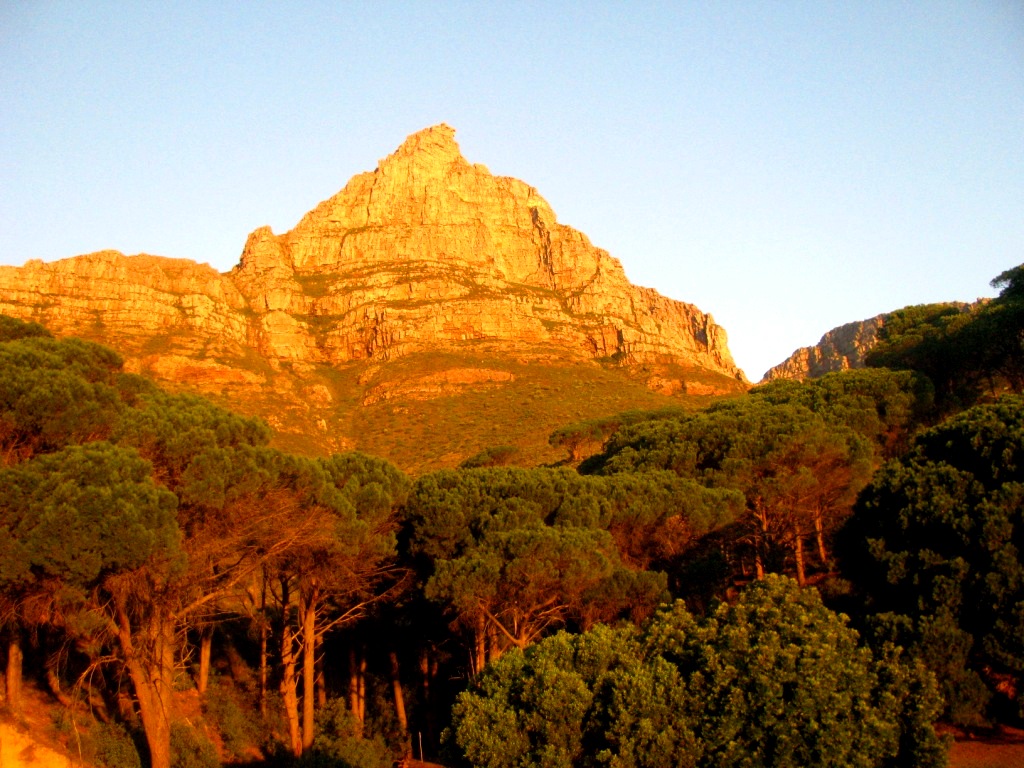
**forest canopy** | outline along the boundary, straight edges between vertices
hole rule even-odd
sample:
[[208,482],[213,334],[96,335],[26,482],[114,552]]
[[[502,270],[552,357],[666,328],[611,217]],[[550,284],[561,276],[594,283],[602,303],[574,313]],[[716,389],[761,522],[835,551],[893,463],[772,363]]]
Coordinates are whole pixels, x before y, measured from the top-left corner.
[[[912,307],[892,315],[869,367],[805,382],[777,381],[699,410],[632,411],[561,428],[549,440],[568,454],[557,467],[514,467],[516,446],[496,445],[449,469],[410,478],[385,460],[354,452],[309,458],[272,448],[268,425],[126,373],[116,352],[85,341],[53,338],[43,327],[0,317],[0,630],[3,634],[4,708],[17,717],[26,677],[68,708],[93,760],[110,768],[196,768],[241,758],[374,768],[414,754],[454,765],[798,765],[943,766],[937,720],[976,726],[1024,719],[1024,520],[1021,274],[1018,267],[999,276],[1000,297],[978,307]],[[196,696],[202,724],[185,725],[183,696]]]

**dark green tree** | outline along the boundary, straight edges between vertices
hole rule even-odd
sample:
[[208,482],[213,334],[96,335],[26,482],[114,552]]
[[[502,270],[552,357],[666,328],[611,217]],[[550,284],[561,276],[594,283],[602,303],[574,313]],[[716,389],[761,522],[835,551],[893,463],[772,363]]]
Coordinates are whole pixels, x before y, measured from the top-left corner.
[[919,435],[909,453],[880,470],[862,494],[842,536],[843,572],[858,586],[881,634],[909,645],[941,679],[951,718],[961,722],[975,722],[984,715],[987,694],[999,688],[1015,693],[1018,707],[1024,704],[1024,511],[1024,398],[1007,395],[992,404],[976,406]]
[[269,593],[280,607],[279,651],[282,671],[282,698],[289,729],[289,748],[299,756],[315,739],[315,661],[323,636],[332,629],[355,621],[394,584],[396,511],[408,489],[406,477],[386,461],[352,452],[316,460],[292,456],[265,447],[242,445],[208,448],[192,459],[180,476],[178,488],[187,530],[186,547],[190,556],[190,587],[176,585],[177,613],[248,599],[263,643],[261,681],[266,679],[267,606],[264,597]]
[[807,569],[806,543],[813,541],[819,568],[829,568],[828,544],[832,531],[848,512],[857,491],[866,482],[874,463],[874,453],[869,441],[844,423],[832,423],[802,404],[763,397],[724,402],[701,412],[676,418],[643,421],[622,429],[610,438],[603,453],[590,467],[608,475],[666,470],[714,489],[727,489],[744,494],[746,512],[734,529],[733,548],[743,558],[749,557],[755,575],[790,566],[802,579]]
[[[176,497],[152,482],[150,465],[133,451],[98,441],[85,446],[70,446],[54,453],[42,455],[0,471],[0,586],[4,601],[23,623],[33,623],[35,617],[60,618],[72,634],[82,628],[102,634],[117,626],[116,605],[105,598],[127,575],[146,567],[172,572],[182,569],[183,563],[175,517]],[[8,701],[16,707],[20,670],[8,668]],[[130,669],[137,660],[127,653],[124,658]],[[140,706],[147,707],[153,702],[140,698]]]
[[34,322],[27,322],[16,319],[9,316],[0,314],[0,343],[17,340],[25,338],[42,337],[52,338],[52,334],[43,326]]
[[523,651],[509,652],[489,668],[470,691],[461,694],[453,710],[452,740],[471,764],[496,768],[517,766],[644,765],[693,765],[696,742],[688,719],[695,707],[674,669],[663,662],[646,663],[638,631],[632,627],[617,629],[599,626],[581,636],[560,632]]
[[407,551],[417,560],[427,595],[449,606],[470,638],[474,672],[509,646],[523,647],[560,626],[587,626],[625,614],[641,619],[656,606],[666,585],[663,576],[646,570],[709,529],[729,521],[736,506],[734,495],[706,489],[667,473],[653,473],[644,479],[584,477],[567,470],[520,470],[494,469],[433,473],[417,481],[405,509]]
[[660,612],[641,635],[635,629],[599,627],[578,637],[560,632],[521,652],[511,651],[489,667],[474,687],[461,695],[453,711],[452,741],[471,764],[491,766],[614,766],[642,768],[745,766],[864,766],[935,767],[945,765],[945,748],[932,726],[940,706],[933,679],[919,667],[906,664],[894,647],[876,659],[842,617],[825,608],[815,591],[801,588],[788,578],[769,576],[747,588],[734,605],[722,605],[706,619],[695,618],[679,603]]
[[73,339],[60,341],[44,336],[29,336],[0,344],[0,464],[10,465],[42,453],[55,451],[65,446],[108,438],[115,428],[122,406],[119,390],[121,360],[115,353],[103,347]]
[[868,366],[898,370],[914,370],[926,375],[934,384],[940,404],[945,409],[971,403],[976,398],[979,379],[977,352],[958,343],[958,337],[961,331],[973,322],[977,309],[961,303],[941,303],[906,307],[887,314],[884,325],[879,330],[876,346],[867,353],[865,360]]
[[939,407],[946,414],[953,413],[986,398],[1005,392],[1022,393],[1024,386],[1024,266],[1017,266],[998,275],[991,284],[1001,292],[997,298],[972,304],[935,304],[907,307],[888,314],[879,334],[877,345],[865,356],[868,366],[919,371],[933,381]]
[[[111,351],[97,345],[74,340],[57,341],[39,326],[4,317],[0,329],[0,467],[16,465],[39,455],[60,450],[68,445],[104,439],[114,430],[122,408],[118,387],[122,379],[120,358]],[[0,609],[0,625],[6,634],[8,706],[18,710],[22,660],[21,635],[26,602],[7,600],[7,609]]]
[[[847,626],[845,618],[825,608],[815,590],[798,588],[792,580],[772,575],[750,585],[734,605],[722,605],[704,621],[693,618],[678,604],[655,619],[648,634],[649,648],[678,667],[691,692],[701,704],[693,728],[701,737],[704,753],[700,766],[813,766],[944,765],[944,750],[931,725],[939,711],[938,697],[926,676],[922,684],[932,693],[924,702],[910,701],[906,679],[916,673],[899,667],[895,656],[877,664],[868,649],[858,644],[858,634]],[[908,763],[906,754],[900,755],[900,724],[905,719],[919,730],[902,735],[908,749],[912,746],[920,762]],[[902,715],[907,708],[924,708],[923,718]],[[884,667],[893,667],[881,677]]]
[[510,445],[500,445],[487,448],[464,461],[460,465],[460,469],[470,469],[486,467],[504,466],[515,465],[519,459],[521,451],[518,447]]
[[796,405],[804,407],[821,416],[828,424],[851,429],[874,444],[879,455],[884,458],[892,458],[905,450],[913,433],[924,424],[932,422],[934,407],[934,394],[931,380],[912,370],[891,370],[883,368],[864,368],[831,373],[809,381],[778,380],[753,388],[750,393],[752,398],[780,405]]
[[1002,386],[1015,393],[1024,393],[1024,264],[1003,272],[992,281],[992,286],[1001,290],[999,296],[982,307],[975,322],[968,327],[960,346],[972,348],[981,356],[990,392],[998,392]]

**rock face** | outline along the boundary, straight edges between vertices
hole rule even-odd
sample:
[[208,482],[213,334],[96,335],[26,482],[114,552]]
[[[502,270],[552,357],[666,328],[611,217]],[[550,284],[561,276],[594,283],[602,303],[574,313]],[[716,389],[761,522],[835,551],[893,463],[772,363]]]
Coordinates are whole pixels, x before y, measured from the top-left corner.
[[200,337],[206,353],[239,354],[248,348],[269,359],[336,364],[352,360],[388,360],[416,351],[448,347],[470,341],[522,347],[553,346],[577,358],[615,357],[626,362],[683,361],[743,379],[728,353],[724,331],[695,307],[629,284],[618,261],[592,245],[583,234],[561,224],[535,189],[516,179],[495,176],[463,159],[450,127],[441,125],[414,134],[373,172],[357,175],[336,195],[309,212],[292,231],[278,236],[265,226],[250,234],[238,265],[225,276],[188,261],[102,252],[49,264],[33,261],[20,268],[0,267],[0,311],[32,317],[63,333],[102,327],[114,337],[142,338],[168,333]]
[[724,332],[700,310],[628,283],[619,263],[578,232],[557,222],[551,209],[535,189],[516,179],[492,176],[482,165],[470,165],[461,155],[451,128],[442,124],[413,135],[373,172],[356,175],[343,190],[308,213],[291,232],[277,236],[265,227],[250,235],[239,264],[229,275],[260,319],[253,325],[262,354],[284,358],[321,359],[331,362],[371,358],[388,359],[416,351],[476,340],[523,347],[548,343],[582,358],[618,356],[628,361],[684,360],[740,377],[726,347]]
[[[451,128],[442,124],[412,135],[373,171],[356,175],[339,193],[318,205],[289,232],[278,235],[265,226],[250,234],[235,268],[225,274],[189,261],[105,251],[49,263],[30,261],[22,267],[0,267],[0,312],[41,322],[58,334],[73,334],[109,343],[127,357],[129,367],[207,391],[240,392],[278,386],[274,377],[283,370],[300,373],[312,366],[378,366],[419,353],[449,352],[500,353],[538,362],[583,363],[602,360],[627,365],[678,365],[715,374],[741,388],[747,383],[728,352],[725,332],[698,308],[629,283],[619,262],[575,230],[559,223],[550,207],[534,188],[516,179],[498,176],[463,159]],[[426,383],[426,390],[473,386],[471,375],[455,374]],[[489,374],[479,379],[480,386],[501,386],[502,378]],[[676,392],[687,392],[686,381],[677,381]]]
[[799,348],[785,361],[766,372],[762,379],[762,383],[777,379],[807,380],[817,378],[831,372],[864,367],[864,358],[875,344],[879,330],[884,326],[886,315],[882,314],[870,319],[848,323],[828,331],[815,346]]

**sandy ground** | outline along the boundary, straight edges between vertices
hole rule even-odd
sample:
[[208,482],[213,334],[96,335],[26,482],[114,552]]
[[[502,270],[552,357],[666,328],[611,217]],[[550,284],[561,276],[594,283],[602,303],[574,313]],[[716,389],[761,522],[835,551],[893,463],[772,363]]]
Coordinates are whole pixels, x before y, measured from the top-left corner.
[[952,746],[950,758],[950,768],[1024,768],[1024,730],[1008,727],[993,735],[974,739],[960,738]]
[[39,743],[28,733],[23,732],[8,723],[0,723],[0,768],[68,768],[73,765],[72,761],[67,757]]

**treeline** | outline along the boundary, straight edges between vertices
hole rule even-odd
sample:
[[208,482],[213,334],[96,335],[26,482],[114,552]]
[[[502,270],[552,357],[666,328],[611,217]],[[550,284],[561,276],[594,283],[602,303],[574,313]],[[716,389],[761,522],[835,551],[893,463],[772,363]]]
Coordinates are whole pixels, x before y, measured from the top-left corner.
[[[667,597],[666,576],[657,569],[702,535],[734,519],[742,504],[735,491],[707,488],[669,472],[617,477],[584,477],[569,469],[484,469],[435,473],[414,483],[387,462],[355,453],[310,460],[269,449],[266,425],[216,408],[200,398],[166,393],[144,378],[124,373],[117,354],[93,343],[53,339],[42,327],[2,318],[0,325],[0,523],[0,611],[6,643],[5,694],[7,709],[18,712],[24,667],[69,705],[79,699],[100,720],[136,723],[153,766],[179,765],[189,737],[176,730],[175,692],[192,685],[202,698],[210,694],[211,665],[219,655],[238,676],[277,742],[296,758],[328,742],[348,760],[390,763],[390,754],[373,736],[387,736],[391,749],[405,753],[414,730],[435,754],[452,694],[510,647],[522,648],[556,628],[587,629],[603,621],[642,620]],[[318,712],[331,721],[318,729]]]
[[[178,725],[180,696],[195,691],[223,756],[310,761],[373,768],[405,753],[479,765],[943,765],[944,753],[933,727],[938,716],[967,726],[1020,718],[1024,709],[1024,403],[1021,392],[1022,274],[1018,268],[997,278],[1001,296],[971,313],[907,309],[888,329],[874,359],[889,366],[834,374],[810,383],[776,382],[698,412],[634,413],[559,430],[550,439],[581,463],[577,469],[500,467],[515,453],[502,445],[459,468],[409,479],[387,462],[355,453],[310,460],[270,449],[267,427],[123,372],[117,354],[91,343],[54,339],[41,327],[0,317],[0,614],[5,640],[5,705],[17,713],[23,669],[75,711],[141,735],[153,768],[198,768],[197,730]],[[937,364],[946,350],[986,343],[985,354],[949,353],[954,376]]]

